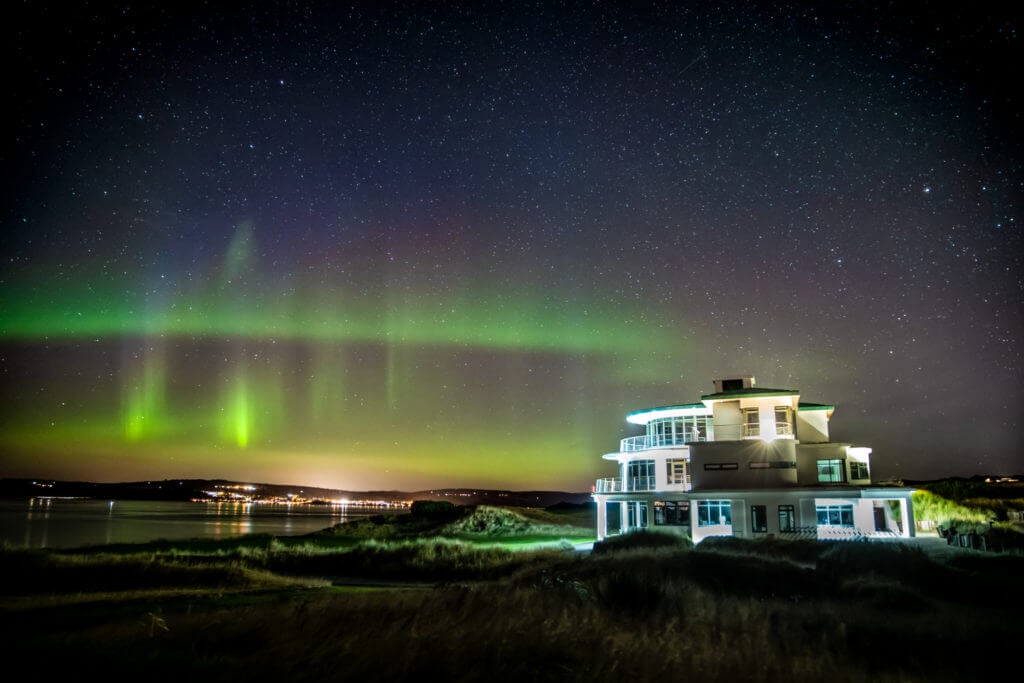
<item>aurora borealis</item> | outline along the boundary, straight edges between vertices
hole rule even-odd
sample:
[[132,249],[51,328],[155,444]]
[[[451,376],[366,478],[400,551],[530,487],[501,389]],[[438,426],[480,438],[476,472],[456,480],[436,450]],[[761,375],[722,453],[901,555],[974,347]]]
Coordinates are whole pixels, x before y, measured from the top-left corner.
[[872,446],[875,479],[1022,472],[1022,283],[1020,94],[1007,70],[1020,61],[1019,17],[1007,11],[835,3],[488,3],[257,3],[227,8],[214,3],[64,5],[41,2],[20,5],[2,30],[12,77],[8,84],[0,305],[0,475],[103,481],[175,478],[221,478],[351,489],[463,486],[581,491],[612,471],[600,457],[634,432],[624,415],[640,408],[698,400],[719,376],[748,372],[760,386],[800,389],[802,400],[836,404],[832,438]]

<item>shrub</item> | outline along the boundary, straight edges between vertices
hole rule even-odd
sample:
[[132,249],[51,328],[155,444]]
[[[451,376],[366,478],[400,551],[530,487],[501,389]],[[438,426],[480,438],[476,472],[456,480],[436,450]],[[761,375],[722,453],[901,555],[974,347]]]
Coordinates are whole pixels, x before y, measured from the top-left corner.
[[950,522],[955,520],[961,523],[971,522],[984,524],[996,517],[996,511],[981,507],[969,507],[961,503],[934,492],[925,490],[917,490],[912,495],[912,502],[915,516],[918,521],[930,520],[939,525],[948,526]]
[[695,550],[744,555],[750,555],[775,559],[783,559],[802,564],[813,564],[824,551],[829,547],[827,543],[812,539],[765,538],[748,539],[730,536],[707,537],[696,546]]
[[662,548],[677,549],[689,549],[693,547],[692,541],[688,536],[654,531],[641,530],[610,537],[602,541],[594,543],[592,553],[600,554],[641,549],[658,549]]
[[823,593],[823,585],[813,570],[785,560],[770,559],[752,555],[740,557],[733,553],[721,553],[705,547],[706,540],[697,546],[697,551],[688,554],[684,567],[686,575],[704,588],[718,593],[761,598],[779,598],[798,599]]

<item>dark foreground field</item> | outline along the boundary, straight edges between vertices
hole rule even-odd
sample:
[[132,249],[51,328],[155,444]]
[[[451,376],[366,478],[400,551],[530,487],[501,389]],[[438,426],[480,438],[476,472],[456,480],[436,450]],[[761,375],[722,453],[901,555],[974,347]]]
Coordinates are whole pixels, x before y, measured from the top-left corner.
[[104,676],[109,680],[235,680],[654,681],[991,681],[1017,677],[1003,672],[1016,661],[1024,556],[960,551],[936,560],[917,547],[891,543],[827,543],[709,539],[692,549],[685,540],[636,534],[596,546],[592,553],[577,552],[571,543],[588,535],[577,515],[535,511],[525,515],[482,507],[472,514],[376,519],[300,539],[249,538],[227,542],[161,543],[60,553],[3,549],[0,616],[7,671],[23,669],[35,678]]

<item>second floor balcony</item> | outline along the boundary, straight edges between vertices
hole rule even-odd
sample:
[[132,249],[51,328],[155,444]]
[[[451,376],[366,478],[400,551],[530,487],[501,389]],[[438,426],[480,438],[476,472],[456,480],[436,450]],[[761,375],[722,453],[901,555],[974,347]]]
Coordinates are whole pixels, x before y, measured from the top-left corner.
[[656,490],[656,478],[653,476],[638,476],[640,477],[616,478],[603,478],[597,480],[594,490],[595,493],[647,492]]
[[670,434],[650,434],[625,438],[620,441],[620,452],[629,453],[658,448],[681,446],[694,442],[702,442],[708,440],[705,434],[699,432],[685,433]]

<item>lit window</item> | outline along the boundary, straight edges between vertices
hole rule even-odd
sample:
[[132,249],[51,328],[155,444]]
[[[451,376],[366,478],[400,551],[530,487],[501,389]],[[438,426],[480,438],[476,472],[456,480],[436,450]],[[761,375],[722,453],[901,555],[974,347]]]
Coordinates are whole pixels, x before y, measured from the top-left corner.
[[822,505],[816,507],[817,519],[818,526],[829,526],[854,527],[853,516],[853,506],[848,504],[838,504],[836,505]]
[[794,432],[792,422],[792,409],[784,406],[776,406],[774,410],[775,415],[776,435],[784,435],[791,436]]
[[686,461],[683,459],[670,459],[666,461],[667,469],[667,480],[670,485],[686,484]]
[[743,437],[756,437],[760,436],[759,410],[756,408],[746,408],[742,410],[743,416]]
[[709,500],[705,501],[698,501],[698,526],[731,525],[731,502],[727,500]]
[[778,509],[779,527],[780,532],[788,532],[795,531],[796,527],[795,520],[795,509],[793,505],[779,505]]
[[844,476],[844,464],[842,459],[830,459],[828,460],[817,460],[817,467],[818,481],[828,483],[840,483],[845,481]]
[[654,501],[654,524],[657,526],[687,526],[690,524],[689,517],[689,503],[684,501]]
[[626,474],[628,490],[633,491],[646,491],[655,489],[655,462],[652,460],[637,460],[628,462],[626,466]]

